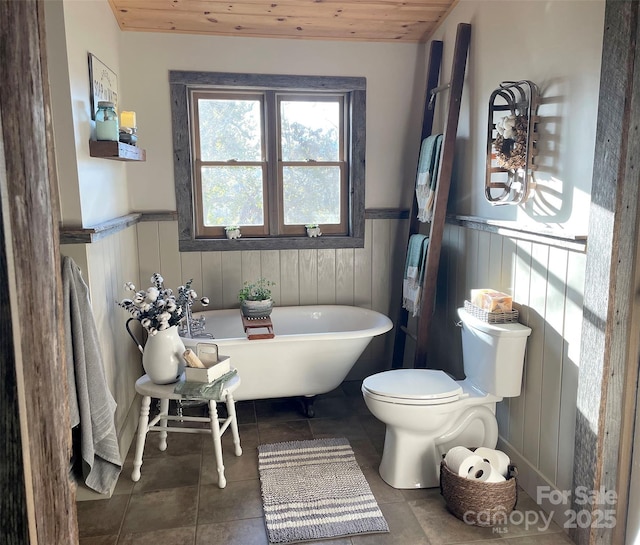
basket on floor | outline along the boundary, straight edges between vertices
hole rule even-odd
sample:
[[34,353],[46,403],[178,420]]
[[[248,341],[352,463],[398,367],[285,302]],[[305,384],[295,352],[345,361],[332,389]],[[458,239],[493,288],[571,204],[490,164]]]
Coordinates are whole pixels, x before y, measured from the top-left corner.
[[446,502],[447,508],[458,518],[468,524],[487,527],[506,523],[517,502],[517,468],[513,465],[509,465],[509,475],[505,481],[493,483],[477,481],[462,477],[451,471],[442,460],[440,468],[440,490]]

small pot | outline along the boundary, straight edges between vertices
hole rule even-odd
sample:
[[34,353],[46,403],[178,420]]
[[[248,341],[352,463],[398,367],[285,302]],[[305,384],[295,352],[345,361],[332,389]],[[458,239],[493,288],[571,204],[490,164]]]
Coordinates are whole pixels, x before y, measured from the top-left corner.
[[227,239],[237,239],[241,237],[241,233],[239,228],[235,229],[226,229],[225,232]]
[[241,302],[241,311],[245,317],[256,319],[269,317],[273,308],[273,299],[268,299],[266,300],[261,300],[257,301],[245,300]]
[[321,227],[315,226],[317,227],[307,227],[306,229],[308,237],[313,238],[317,237],[322,235],[320,228]]

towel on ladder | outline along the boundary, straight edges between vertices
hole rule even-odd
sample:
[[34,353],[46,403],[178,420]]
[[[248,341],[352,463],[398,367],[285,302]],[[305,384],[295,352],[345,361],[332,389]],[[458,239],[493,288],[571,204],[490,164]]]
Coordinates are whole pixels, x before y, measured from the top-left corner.
[[81,275],[80,269],[72,259],[65,256],[62,263],[62,273],[64,309],[65,344],[71,427],[79,425],[83,476],[86,485],[97,492],[104,494],[109,493],[120,473],[122,464],[119,449],[114,419],[116,403],[106,383],[100,344],[90,301],[88,288]]
[[417,234],[413,234],[409,239],[403,284],[403,308],[412,313],[413,317],[417,316],[420,310],[421,292],[425,272],[426,258],[429,240],[425,235]]
[[443,134],[435,134],[424,139],[421,146],[416,184],[416,196],[418,204],[418,219],[422,222],[430,222],[433,216],[433,207],[439,167]]

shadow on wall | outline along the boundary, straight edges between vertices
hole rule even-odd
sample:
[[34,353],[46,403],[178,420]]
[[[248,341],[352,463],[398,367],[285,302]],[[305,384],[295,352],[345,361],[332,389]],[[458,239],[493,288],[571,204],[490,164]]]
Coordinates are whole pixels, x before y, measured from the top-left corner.
[[536,189],[533,197],[525,204],[524,209],[530,217],[539,222],[563,223],[569,220],[573,206],[573,199],[572,184],[564,183],[563,177],[568,173],[561,163],[561,156],[567,154],[566,145],[563,150],[562,134],[566,128],[562,126],[566,121],[565,102],[568,95],[568,80],[564,78],[555,78],[542,83],[540,87],[540,105],[538,109],[540,120],[538,124],[538,153],[535,158],[536,170],[533,175],[536,183]]

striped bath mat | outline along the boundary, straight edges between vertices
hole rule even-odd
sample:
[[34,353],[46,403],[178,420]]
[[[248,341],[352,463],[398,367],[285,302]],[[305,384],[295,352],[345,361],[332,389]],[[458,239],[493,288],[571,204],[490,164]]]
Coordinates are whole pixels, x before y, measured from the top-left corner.
[[273,543],[286,543],[378,532],[389,532],[388,527],[368,484],[355,459],[353,451],[347,439],[341,438],[286,442],[258,446],[258,458],[263,504],[269,541]]

